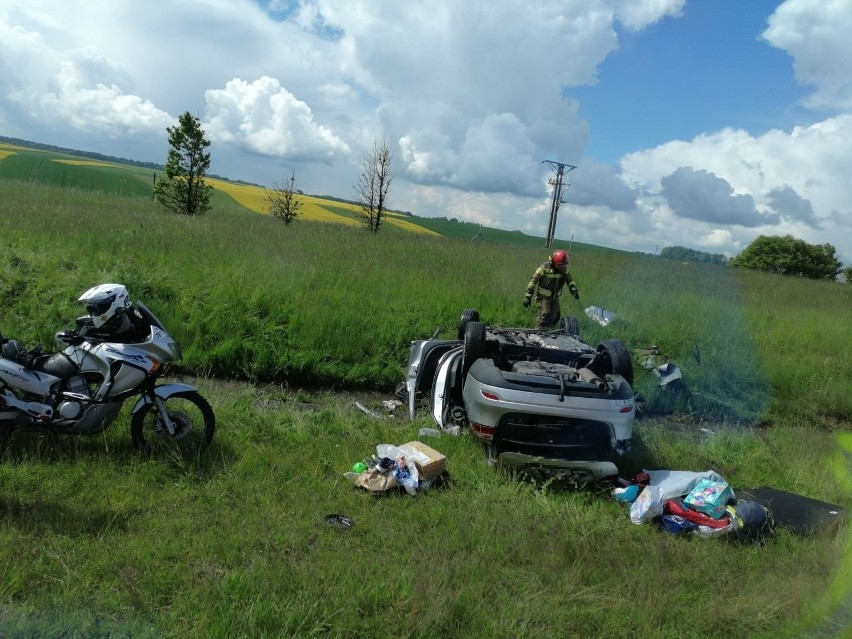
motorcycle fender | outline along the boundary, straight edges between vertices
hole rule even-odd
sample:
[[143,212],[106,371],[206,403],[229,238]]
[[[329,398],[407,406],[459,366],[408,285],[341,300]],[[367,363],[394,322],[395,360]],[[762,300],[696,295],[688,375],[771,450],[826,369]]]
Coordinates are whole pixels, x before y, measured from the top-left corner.
[[[198,390],[195,387],[184,384],[173,383],[155,387],[155,394],[160,398],[165,400],[178,393],[187,392],[193,392]],[[137,401],[130,414],[135,414],[141,410],[145,405],[151,403],[149,396],[143,396]]]

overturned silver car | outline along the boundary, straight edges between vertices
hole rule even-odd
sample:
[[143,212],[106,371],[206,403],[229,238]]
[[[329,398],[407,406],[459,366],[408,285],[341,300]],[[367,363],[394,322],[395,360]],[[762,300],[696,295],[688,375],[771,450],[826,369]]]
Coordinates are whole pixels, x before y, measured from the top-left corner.
[[414,420],[419,399],[426,399],[437,426],[445,430],[469,428],[487,447],[499,464],[541,475],[569,472],[593,481],[619,474],[614,460],[629,448],[635,412],[632,363],[628,351],[621,340],[604,340],[594,349],[580,340],[578,319],[566,316],[558,330],[489,327],[480,320],[477,310],[467,309],[461,315],[456,339],[438,339],[438,332],[428,339],[411,342],[406,387],[410,417]]

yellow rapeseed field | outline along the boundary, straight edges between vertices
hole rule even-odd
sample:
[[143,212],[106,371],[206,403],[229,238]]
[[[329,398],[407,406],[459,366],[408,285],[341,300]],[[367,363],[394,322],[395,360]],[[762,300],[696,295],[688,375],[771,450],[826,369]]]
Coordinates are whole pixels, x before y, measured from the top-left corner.
[[[351,211],[353,218],[331,211],[322,206],[329,201],[307,195],[300,195],[300,201],[299,218],[310,221],[330,222],[352,226],[358,226],[363,223],[355,217],[357,209],[355,205],[342,202],[333,202],[335,207]],[[263,214],[269,214],[268,189],[258,186],[233,183],[215,179],[207,178],[206,180],[211,186],[224,192],[230,196],[241,205],[253,211]],[[439,234],[390,214],[384,218],[386,222],[407,231],[435,235]]]
[[38,151],[38,150],[30,148],[17,145],[10,144],[4,143],[0,143],[0,149],[10,150]]
[[[334,208],[350,211],[351,216],[328,210],[329,201],[307,195],[300,195],[299,218],[308,221],[329,222],[352,226],[360,226],[362,222],[357,215],[357,206],[343,202],[332,202]],[[256,185],[241,184],[210,178],[204,178],[207,183],[230,196],[241,205],[255,212],[262,214],[269,214],[268,189]],[[385,222],[406,231],[439,236],[439,234],[415,224],[394,213],[389,213],[384,218]],[[52,161],[68,165],[100,167],[123,167],[123,165],[87,159],[62,159],[52,158]],[[31,152],[40,150],[0,142],[0,160],[13,155],[19,150]]]
[[389,214],[384,218],[384,222],[408,231],[436,236],[440,236],[440,234],[429,229],[420,226],[398,216],[399,215]]
[[78,166],[106,166],[104,167],[116,166],[116,165],[108,163],[98,161],[88,160],[77,160],[57,159],[53,159],[54,162]]
[[[205,180],[212,186],[224,192],[229,195],[241,205],[258,213],[269,214],[268,189],[259,186],[238,184],[209,178]],[[354,219],[339,215],[322,208],[317,204],[318,200],[309,196],[301,196],[301,206],[299,210],[299,217],[306,220],[312,221],[331,222],[349,225],[356,225],[360,223]]]

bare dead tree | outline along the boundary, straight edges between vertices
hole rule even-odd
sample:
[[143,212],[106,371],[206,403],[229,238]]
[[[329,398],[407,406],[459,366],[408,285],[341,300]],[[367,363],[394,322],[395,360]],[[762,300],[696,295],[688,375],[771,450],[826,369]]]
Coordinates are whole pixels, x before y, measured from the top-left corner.
[[295,188],[295,174],[293,170],[289,179],[282,183],[274,183],[272,189],[267,192],[270,214],[281,219],[286,224],[292,222],[298,215],[301,202],[297,197],[298,192]]
[[358,182],[355,187],[357,200],[359,207],[358,213],[362,218],[367,229],[374,233],[378,232],[386,211],[386,202],[389,189],[393,179],[391,168],[392,155],[388,142],[384,139],[381,143],[376,141],[372,149],[365,153]]

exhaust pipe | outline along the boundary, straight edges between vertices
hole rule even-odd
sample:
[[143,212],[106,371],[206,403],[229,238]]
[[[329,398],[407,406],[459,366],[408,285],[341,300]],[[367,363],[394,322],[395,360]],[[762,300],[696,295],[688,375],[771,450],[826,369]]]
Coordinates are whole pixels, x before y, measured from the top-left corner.
[[607,387],[607,383],[588,368],[583,367],[577,370],[577,377],[584,382],[593,384],[597,386],[599,390],[605,390]]

